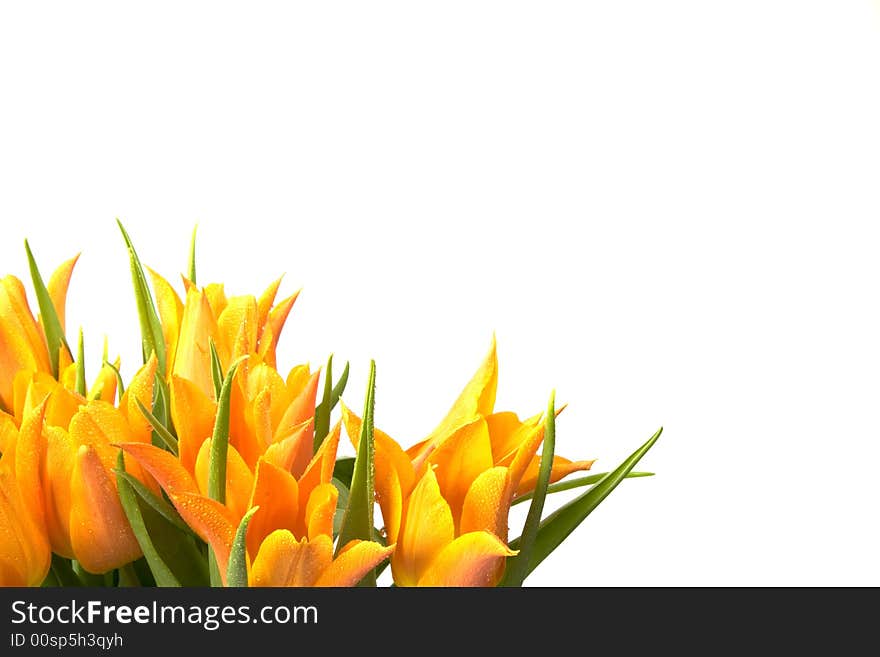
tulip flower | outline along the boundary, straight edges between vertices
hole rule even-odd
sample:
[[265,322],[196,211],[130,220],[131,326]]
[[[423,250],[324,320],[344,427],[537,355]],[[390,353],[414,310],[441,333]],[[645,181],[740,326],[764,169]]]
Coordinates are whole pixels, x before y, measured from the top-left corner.
[[[16,375],[22,371],[52,374],[51,360],[42,323],[35,318],[30,308],[24,286],[19,278],[8,274],[0,282],[0,403],[8,411],[14,407],[13,382]],[[47,288],[62,327],[64,326],[66,296],[72,272],[77,260],[77,256],[61,264],[50,278]],[[61,355],[69,360],[71,356],[64,345],[58,345]]]
[[[490,351],[445,418],[426,439],[406,451],[384,432],[375,429],[375,488],[389,542],[398,544],[391,563],[395,581],[401,585],[437,585],[441,582],[454,582],[458,585],[493,585],[500,577],[507,548],[509,510],[513,499],[534,489],[540,460],[537,451],[542,441],[544,425],[541,414],[522,422],[513,412],[493,413],[497,380],[497,357],[494,339]],[[589,469],[593,461],[573,461],[555,456],[550,478],[554,482],[575,471]],[[343,421],[353,443],[360,434],[361,420],[343,405]]]
[[246,543],[252,564],[250,583],[255,586],[351,586],[391,553],[392,549],[369,541],[352,541],[334,559],[332,553],[332,533],[338,493],[331,481],[341,427],[337,424],[300,476],[296,477],[290,470],[295,464],[297,434],[275,444],[259,457],[253,473],[230,445],[227,461],[226,504],[221,504],[205,495],[207,474],[200,467],[195,478],[172,454],[148,444],[124,443],[119,446],[158,481],[184,520],[213,549],[224,580],[236,527],[248,509],[257,508],[249,522]]
[[23,423],[20,431],[8,416],[0,416],[0,502],[0,586],[38,586],[45,579],[50,566],[51,554],[45,521],[45,512],[40,500],[41,485],[39,456],[45,404],[41,404]]
[[[15,460],[36,459],[39,482],[29,488],[28,496],[38,510],[46,536],[53,552],[63,557],[75,559],[90,573],[103,573],[133,561],[142,555],[120,504],[112,471],[118,451],[110,443],[150,440],[150,432],[143,430],[141,414],[119,409],[100,399],[88,400],[43,374],[33,374],[20,411],[22,415],[21,428],[15,441]],[[134,403],[135,397],[146,403],[151,401],[157,360],[152,359],[136,374],[122,400],[123,409]],[[159,490],[132,460],[129,470],[149,487]],[[8,415],[4,420],[9,433],[15,434],[14,421]]]

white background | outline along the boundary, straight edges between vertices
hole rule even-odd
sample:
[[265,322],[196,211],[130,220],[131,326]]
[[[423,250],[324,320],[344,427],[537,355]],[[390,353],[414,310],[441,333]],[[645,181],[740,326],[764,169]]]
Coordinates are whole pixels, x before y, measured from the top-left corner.
[[877,475],[880,458],[880,266],[876,225],[880,216],[880,10],[870,1],[617,2],[310,3],[311,7],[266,3],[150,3],[137,10],[121,3],[5,3],[0,11],[0,257],[2,271],[28,277],[22,242],[28,236],[46,276],[60,260],[82,250],[69,297],[69,332],[82,325],[96,366],[104,332],[130,375],[139,361],[138,329],[126,258],[113,218],[125,221],[144,261],[172,279],[185,268],[190,230],[199,221],[199,282],[225,281],[228,293],[257,293],[284,271],[283,292],[304,288],[281,340],[280,364],[321,363],[330,351],[354,364],[348,403],[360,407],[369,357],[378,360],[377,424],[406,444],[421,439],[441,418],[497,333],[500,362],[499,407],[530,415],[543,409],[551,388],[569,405],[559,422],[559,453],[598,460],[595,469],[610,469],[663,424],[665,434],[641,465],[658,476],[624,483],[529,580],[532,585],[880,585]]

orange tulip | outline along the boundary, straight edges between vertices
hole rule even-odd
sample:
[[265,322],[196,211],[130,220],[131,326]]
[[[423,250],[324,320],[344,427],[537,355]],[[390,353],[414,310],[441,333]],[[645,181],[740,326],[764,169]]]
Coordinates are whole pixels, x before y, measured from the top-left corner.
[[[490,351],[445,418],[426,439],[406,451],[382,430],[375,429],[375,491],[382,513],[388,542],[398,544],[391,563],[395,581],[401,585],[492,585],[501,577],[507,550],[509,508],[514,498],[534,490],[540,458],[537,451],[543,439],[544,425],[541,414],[521,422],[513,412],[493,413],[497,380],[497,358],[494,339]],[[562,457],[555,457],[550,480],[556,481],[575,471],[588,469],[593,461],[571,461]],[[360,433],[361,420],[343,405],[343,421],[354,446]]]
[[[156,361],[154,356],[135,376],[122,399],[123,411],[100,399],[88,400],[41,373],[16,377],[19,384],[28,383],[19,411],[22,417],[20,430],[15,430],[15,421],[7,415],[2,419],[12,437],[4,442],[13,443],[17,463],[36,460],[38,483],[29,489],[35,515],[41,518],[42,526],[52,551],[63,557],[76,559],[87,572],[104,573],[139,558],[142,554],[118,499],[114,470],[117,451],[110,443],[150,440],[150,432],[143,430],[141,414],[132,415],[128,406],[137,398],[143,403],[151,403]],[[127,466],[132,473],[154,489],[156,485],[143,474],[137,463],[129,459]]]
[[247,510],[258,506],[251,519],[246,538],[247,551],[251,558],[250,584],[256,586],[346,586],[356,584],[363,576],[391,553],[391,549],[372,542],[352,542],[333,559],[332,552],[332,532],[338,492],[331,481],[341,427],[337,424],[299,477],[293,475],[299,433],[275,444],[258,458],[253,472],[231,444],[227,458],[226,503],[221,504],[207,497],[207,464],[210,442],[206,441],[197,463],[195,477],[170,453],[147,444],[127,443],[120,446],[158,481],[182,517],[213,549],[224,581],[236,527]]
[[[14,407],[13,388],[14,377],[21,371],[52,374],[51,362],[44,332],[41,325],[31,312],[24,286],[17,277],[9,275],[0,280],[0,402],[5,410],[10,411]],[[63,329],[65,318],[66,296],[70,278],[78,256],[62,264],[51,276],[47,288]],[[60,352],[70,360],[70,355],[62,345]]]
[[30,414],[19,430],[8,416],[0,416],[0,447],[2,451],[0,458],[0,586],[39,586],[46,576],[50,567],[51,553],[46,529],[44,509],[39,500],[41,489],[39,456],[44,404]]

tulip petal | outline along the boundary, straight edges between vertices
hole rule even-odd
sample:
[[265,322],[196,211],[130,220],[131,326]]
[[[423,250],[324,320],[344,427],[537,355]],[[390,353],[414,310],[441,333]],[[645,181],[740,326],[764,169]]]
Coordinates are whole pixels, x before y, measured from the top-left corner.
[[224,368],[228,368],[232,361],[240,357],[256,352],[257,340],[257,306],[256,299],[249,295],[230,297],[226,306],[217,318],[217,333],[216,348]]
[[296,530],[299,507],[299,487],[295,478],[288,472],[261,458],[257,463],[252,496],[250,502],[250,507],[260,507],[250,522],[247,537],[247,546],[249,554],[256,555],[263,540],[274,530],[279,529]]
[[397,546],[392,558],[392,569],[396,584],[404,586],[412,586],[417,585],[421,576],[442,550],[454,540],[454,526],[452,514],[448,504],[441,494],[436,475],[429,467],[416,485],[409,499]]
[[10,459],[0,458],[0,587],[11,586],[37,586],[42,582],[49,570],[51,555],[50,548],[45,533],[37,522],[25,510],[25,501],[9,463]]
[[71,479],[70,537],[74,554],[85,570],[91,573],[104,573],[141,557],[141,551],[121,506],[116,488],[96,450],[91,445],[83,445],[78,449]]
[[491,445],[486,421],[482,417],[462,426],[453,432],[428,458],[428,463],[434,466],[441,493],[448,503],[452,512],[456,527],[458,527],[465,497],[472,483],[483,472],[493,467]]
[[387,547],[373,541],[351,540],[341,551],[315,582],[315,586],[322,587],[351,587],[357,585],[367,573],[393,553],[394,545]]
[[[402,499],[409,495],[415,482],[415,473],[409,457],[396,441],[378,428],[374,428],[375,454],[374,452],[375,474],[374,484],[376,496],[381,509],[389,542],[393,543],[397,541],[402,512]],[[343,404],[341,404],[343,421],[352,444],[357,448],[357,443],[360,433],[362,420]]]
[[126,454],[131,456],[136,462],[154,478],[173,500],[175,496],[185,493],[197,495],[199,491],[197,484],[190,472],[185,469],[177,458],[169,452],[147,443],[132,442],[118,445]]
[[312,541],[323,535],[333,538],[333,520],[337,506],[338,490],[333,484],[327,484],[321,484],[314,489],[309,496],[306,508],[305,518],[309,540]]
[[211,373],[209,340],[217,333],[216,323],[206,294],[193,287],[187,294],[181,321],[181,326],[172,374],[191,381],[211,400],[214,394],[214,387]]
[[201,537],[213,550],[221,576],[225,582],[229,557],[238,521],[225,506],[216,501],[201,495],[186,493],[181,493],[170,498],[172,502],[180,515],[193,531]]
[[173,365],[180,333],[183,313],[183,303],[171,284],[163,277],[151,269],[147,268],[150,275],[156,298],[156,304],[161,323],[162,331],[166,346],[166,359],[168,363]]
[[299,290],[297,292],[278,303],[269,313],[267,321],[264,325],[259,347],[259,353],[270,366],[276,367],[276,350],[281,332],[291,310],[299,294]]
[[497,466],[489,469],[479,475],[471,485],[464,500],[460,525],[460,533],[464,534],[477,531],[486,531],[499,537],[502,541],[506,541],[508,528],[508,513],[510,508],[511,498],[509,490],[509,479],[508,468],[501,466]]
[[251,586],[293,587],[312,586],[323,572],[332,562],[332,542],[329,537],[321,536],[316,541],[298,541],[291,532],[285,529],[279,529],[268,535],[260,547],[251,570]]
[[172,420],[178,436],[179,458],[184,468],[190,472],[194,472],[196,458],[204,441],[212,436],[216,413],[216,402],[205,394],[199,387],[189,380],[172,375],[170,390],[170,403]]
[[341,424],[337,423],[322,443],[303,474],[299,479],[301,490],[307,495],[320,484],[330,483],[333,475],[341,432]]
[[304,445],[311,446],[312,425],[312,421],[308,420],[295,429],[290,436],[272,444],[268,447],[264,455],[266,460],[285,470],[290,471],[299,453],[305,449]]
[[70,537],[71,483],[77,452],[77,444],[68,432],[58,427],[48,426],[44,430],[46,441],[46,454],[41,471],[47,531],[52,551],[66,558],[75,557]]
[[[277,442],[292,434],[303,422],[314,418],[318,384],[319,372],[315,372],[310,378],[306,387],[287,408],[281,421],[275,431],[274,439]],[[298,478],[302,475],[309,464],[313,455],[313,446],[312,441],[307,441],[300,446],[290,470]]]
[[51,275],[47,285],[47,290],[53,305],[62,329],[65,330],[65,317],[66,299],[69,285],[73,270],[81,254],[79,254],[61,264]]
[[[552,469],[550,476],[550,483],[556,482],[573,472],[589,470],[595,460],[571,461],[563,457],[558,456],[554,456]],[[516,495],[521,495],[532,491],[535,487],[537,480],[540,461],[540,456],[536,455],[531,459],[525,472],[516,489]]]
[[494,334],[490,349],[477,371],[465,387],[446,416],[427,438],[418,453],[414,455],[413,461],[417,469],[423,460],[447,437],[456,429],[463,424],[472,420],[478,415],[486,416],[492,413],[494,407],[497,385],[497,364],[496,343]]
[[258,338],[261,337],[272,307],[283,277],[283,275],[271,283],[258,299],[257,306]]
[[443,549],[433,561],[419,581],[419,586],[446,587],[479,587],[494,586],[499,579],[506,558],[517,554],[491,533],[478,531],[465,534],[457,538]]
[[158,360],[154,352],[134,376],[126,389],[120,401],[120,409],[128,420],[133,440],[141,442],[150,442],[153,428],[147,418],[142,414],[137,405],[137,399],[148,409],[153,409],[154,382],[157,370]]

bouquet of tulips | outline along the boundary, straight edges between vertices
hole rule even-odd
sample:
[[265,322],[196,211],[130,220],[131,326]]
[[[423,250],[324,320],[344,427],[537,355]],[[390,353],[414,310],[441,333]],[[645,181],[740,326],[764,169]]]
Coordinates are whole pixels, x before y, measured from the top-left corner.
[[[374,425],[375,366],[372,362],[361,415],[343,403],[349,368],[334,380],[331,358],[321,372],[304,363],[282,371],[276,360],[276,346],[297,294],[276,302],[280,279],[259,296],[226,296],[222,284],[197,285],[194,235],[181,295],[167,279],[142,265],[126,230],[119,224],[129,255],[142,337],[143,365],[127,383],[106,354],[90,386],[86,377],[82,331],[75,352],[65,332],[65,298],[77,258],[64,262],[45,282],[29,247],[25,245],[39,315],[35,319],[22,281],[9,274],[0,285],[0,586],[374,586],[387,566],[396,586],[518,586],[625,478],[649,474],[632,469],[659,437],[660,430],[612,472],[561,480],[592,465],[590,460],[570,460],[554,454],[557,409],[552,394],[547,409],[522,421],[515,412],[495,410],[497,367],[495,343],[444,419],[420,443],[402,445]],[[580,487],[584,492],[545,517],[546,495]],[[530,504],[519,537],[511,539],[508,524],[512,505]],[[355,457],[337,456],[342,435],[352,443]]]

